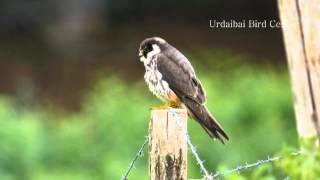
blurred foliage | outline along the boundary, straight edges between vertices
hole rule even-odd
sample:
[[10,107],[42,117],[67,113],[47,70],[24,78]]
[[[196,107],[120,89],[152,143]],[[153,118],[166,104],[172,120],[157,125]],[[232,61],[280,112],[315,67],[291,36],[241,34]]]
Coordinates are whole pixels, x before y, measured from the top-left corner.
[[[82,111],[66,115],[59,115],[40,105],[33,105],[29,107],[21,108],[14,98],[0,96],[0,179],[10,180],[21,179],[66,179],[71,180],[94,179],[119,179],[126,170],[129,164],[148,132],[149,107],[161,103],[151,95],[143,82],[126,82],[115,76],[103,76],[83,102]],[[219,167],[232,167],[245,162],[253,162],[264,157],[277,153],[284,147],[297,145],[294,118],[289,80],[286,70],[280,69],[274,70],[270,68],[238,63],[234,66],[229,66],[234,59],[246,58],[221,53],[223,54],[202,54],[202,58],[210,60],[207,64],[195,64],[197,72],[206,90],[208,99],[207,105],[224,127],[230,137],[230,141],[225,145],[211,140],[198,124],[193,121],[189,121],[189,132],[193,142],[197,147],[201,158],[205,160],[206,167],[212,172]],[[310,156],[305,154],[297,159],[288,157],[285,161],[280,161],[275,167],[291,177],[300,177],[305,176],[299,168],[299,164]],[[130,175],[130,179],[147,179],[148,173],[147,156],[143,156],[137,163],[136,168]],[[272,179],[272,166],[263,166],[247,176],[231,175],[236,179],[248,177],[252,179],[266,175]],[[189,161],[189,178],[200,178],[199,170],[191,155]],[[307,163],[305,168],[310,168],[315,159],[310,158]],[[212,61],[219,62],[220,66],[215,65]],[[194,60],[200,57],[192,56]],[[314,157],[320,158],[317,153]]]
[[319,179],[320,175],[320,153],[319,148],[315,147],[315,139],[310,139],[306,140],[302,140],[305,142],[301,142],[301,151],[291,147],[284,147],[276,156],[281,158],[273,162],[273,164],[266,164],[259,167],[255,169],[251,172],[234,173],[228,176],[224,177],[224,179],[236,180],[249,179],[255,180],[256,179],[270,180],[283,179],[311,180]]
[[295,156],[291,154],[294,150],[291,148],[287,148],[283,150],[280,154],[284,157],[283,160],[279,161],[276,163],[276,167],[283,171],[289,177],[294,177],[294,179],[304,180],[315,179],[319,179],[320,177],[320,152],[319,148],[314,146],[315,144],[315,140],[313,139],[314,140],[309,140],[308,144],[302,143],[302,149],[298,155]]

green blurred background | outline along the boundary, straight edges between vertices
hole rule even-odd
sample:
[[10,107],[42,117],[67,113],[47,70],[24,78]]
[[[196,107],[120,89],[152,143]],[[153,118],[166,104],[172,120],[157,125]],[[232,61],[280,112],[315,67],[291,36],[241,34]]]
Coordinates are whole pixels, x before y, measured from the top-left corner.
[[[281,33],[281,29],[209,29],[209,19],[278,19],[276,0],[260,2],[252,0],[224,1],[170,1],[84,0],[48,1],[18,1],[0,0],[0,7],[0,160],[0,179],[8,180],[23,179],[31,180],[54,179],[80,180],[85,179],[120,179],[148,132],[149,108],[162,103],[149,93],[143,79],[144,68],[137,58],[138,45],[145,37],[160,36],[182,51],[192,63],[207,92],[208,106],[230,136],[230,141],[224,145],[210,139],[200,126],[193,121],[189,121],[189,131],[191,138],[206,166],[212,172],[221,167],[231,167],[265,158],[279,152],[285,146],[297,146],[297,141],[291,91]],[[146,153],[137,163],[129,178],[135,180],[148,179],[148,157]],[[201,178],[201,173],[190,153],[188,172],[190,178]]]

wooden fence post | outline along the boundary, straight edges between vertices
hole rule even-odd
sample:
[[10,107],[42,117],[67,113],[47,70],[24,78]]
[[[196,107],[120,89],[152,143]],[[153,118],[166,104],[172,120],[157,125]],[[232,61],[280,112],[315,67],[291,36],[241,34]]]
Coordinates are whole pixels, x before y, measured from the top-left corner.
[[319,0],[278,0],[279,10],[287,56],[292,81],[294,97],[294,104],[297,122],[297,127],[299,136],[304,138],[313,136],[318,138],[319,142],[320,128],[320,67],[320,4]]
[[186,110],[182,109],[174,109],[171,111],[168,109],[162,109],[158,110],[152,110],[151,115],[151,120],[149,124],[149,166],[150,180],[187,180],[187,142],[183,135],[183,131],[174,118],[173,111],[179,116],[185,129],[187,129],[187,114]]

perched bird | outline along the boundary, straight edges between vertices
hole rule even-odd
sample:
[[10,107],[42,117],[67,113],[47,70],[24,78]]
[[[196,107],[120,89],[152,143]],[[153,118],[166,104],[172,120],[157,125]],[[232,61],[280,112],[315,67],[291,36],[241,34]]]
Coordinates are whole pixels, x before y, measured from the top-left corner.
[[178,107],[183,107],[187,108],[189,116],[197,121],[211,137],[219,140],[224,144],[224,139],[229,140],[227,135],[221,126],[212,115],[211,115],[206,106],[206,99],[204,90],[198,78],[196,77],[195,72],[191,64],[185,56],[179,51],[164,40],[164,39],[157,37],[151,37],[153,38],[148,38],[142,41],[139,48],[139,55],[140,59],[144,64],[146,71],[144,77],[147,84],[151,92],[159,98],[167,102],[166,104],[157,108]]

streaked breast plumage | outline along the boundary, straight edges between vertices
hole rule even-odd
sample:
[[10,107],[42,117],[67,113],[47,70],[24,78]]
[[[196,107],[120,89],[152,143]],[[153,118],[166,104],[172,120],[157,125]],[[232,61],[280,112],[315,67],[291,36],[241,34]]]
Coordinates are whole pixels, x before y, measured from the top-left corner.
[[162,75],[157,69],[156,59],[155,58],[156,54],[154,57],[149,57],[152,59],[144,61],[149,63],[144,63],[146,70],[144,77],[145,80],[151,92],[159,98],[165,101],[165,99],[164,98],[169,95],[170,91],[171,91],[167,82],[162,79]]

